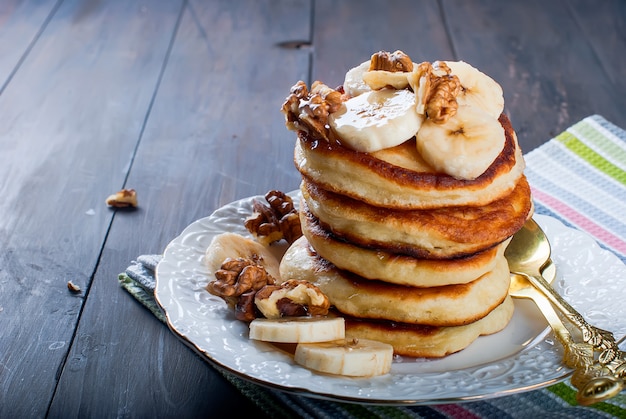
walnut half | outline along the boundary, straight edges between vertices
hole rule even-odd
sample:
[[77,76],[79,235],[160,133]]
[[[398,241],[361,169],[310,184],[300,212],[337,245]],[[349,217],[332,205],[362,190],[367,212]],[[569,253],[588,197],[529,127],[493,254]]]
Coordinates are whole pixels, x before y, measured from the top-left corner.
[[274,284],[275,280],[266,270],[253,259],[245,258],[227,258],[222,264],[219,270],[215,272],[216,279],[208,284],[206,288],[208,292],[221,298],[227,303],[229,307],[234,308],[236,318],[242,321],[249,322],[256,318],[259,314],[254,305],[254,297],[257,291],[265,286]]
[[227,258],[222,264],[219,270],[215,272],[215,280],[209,283],[206,288],[208,292],[225,300],[229,306],[233,307],[237,306],[239,298],[243,295],[249,292],[255,292],[269,284],[274,284],[275,280],[265,269],[254,260],[247,258]]
[[275,190],[271,190],[265,194],[266,204],[258,200],[254,200],[253,205],[253,214],[244,221],[245,228],[260,242],[265,245],[284,239],[291,244],[302,235],[301,226],[297,210],[294,206],[292,198],[287,195],[283,192]]
[[455,115],[458,108],[457,96],[460,92],[461,86],[459,79],[456,75],[452,75],[449,67],[443,62],[437,61],[434,66],[428,62],[420,63],[413,73],[408,78],[411,87],[415,93],[417,112],[425,115],[434,122],[440,124],[444,123],[451,117]]
[[341,94],[338,90],[333,89],[318,81],[314,82],[311,87],[311,92],[303,81],[300,81],[291,88],[290,93],[281,108],[281,110],[285,116],[287,128],[294,131],[304,131],[316,138],[330,140],[331,134],[328,124],[328,115],[338,110],[342,102]]

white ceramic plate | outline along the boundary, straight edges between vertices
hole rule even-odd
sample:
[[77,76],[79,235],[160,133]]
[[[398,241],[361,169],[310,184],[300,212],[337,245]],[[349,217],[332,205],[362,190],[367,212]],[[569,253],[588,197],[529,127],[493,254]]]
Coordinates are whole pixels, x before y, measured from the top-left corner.
[[[432,360],[395,357],[390,375],[364,379],[347,378],[318,374],[295,364],[290,355],[269,344],[248,339],[248,326],[237,320],[221,299],[208,293],[205,288],[210,278],[203,261],[205,251],[214,235],[224,232],[236,232],[248,236],[242,222],[252,211],[252,199],[264,199],[260,196],[236,201],[193,223],[169,244],[157,269],[156,299],[165,312],[171,330],[213,364],[241,377],[262,385],[307,396],[342,401],[383,404],[431,404],[484,399],[540,388],[564,380],[572,372],[562,365],[562,348],[547,328],[541,315],[530,301],[515,300],[515,314],[509,325],[496,335],[481,337],[465,350],[442,359]],[[590,323],[611,331],[619,338],[626,334],[626,267],[614,254],[599,247],[594,240],[585,234],[565,226],[556,219],[539,215],[534,217],[545,230],[553,247],[553,259],[557,268],[556,288]]]

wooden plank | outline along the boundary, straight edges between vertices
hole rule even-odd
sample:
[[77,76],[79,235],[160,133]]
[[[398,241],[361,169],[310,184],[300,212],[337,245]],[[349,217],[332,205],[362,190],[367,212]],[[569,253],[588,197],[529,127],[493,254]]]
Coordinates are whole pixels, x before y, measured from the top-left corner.
[[337,2],[329,0],[317,0],[315,4],[315,18],[313,80],[318,79],[333,87],[342,84],[345,72],[351,68],[369,59],[372,54],[381,50],[392,51],[401,50],[408,54],[415,62],[429,61],[454,58],[437,2],[428,1],[418,2],[407,0],[396,0],[392,2],[382,2],[374,0]]
[[[602,67],[613,84],[623,93],[626,88],[626,82],[624,78],[626,71],[626,2],[619,0],[606,0],[601,2],[586,0],[574,0],[566,3],[581,31],[590,44]],[[620,124],[623,128],[626,124]],[[622,110],[621,115],[625,115]]]
[[271,188],[286,190],[297,188],[299,178],[292,161],[294,138],[284,127],[284,119],[279,109],[293,81],[308,75],[309,53],[307,49],[283,49],[276,44],[296,40],[308,40],[311,5],[306,1],[257,1],[233,2],[226,0],[211,2],[189,2],[182,19],[154,105],[127,183],[138,191],[140,210],[116,215],[68,360],[60,379],[56,396],[50,410],[50,415],[89,416],[103,411],[132,416],[220,417],[237,413],[251,413],[252,405],[207,363],[189,349],[117,285],[116,275],[141,253],[158,253],[192,221],[208,215],[219,206],[238,198],[262,193]]
[[36,41],[38,35],[45,27],[48,18],[56,9],[58,0],[3,0],[0,4],[0,93],[29,50],[30,45]]
[[[623,16],[623,6],[619,6],[619,2],[603,3],[604,7],[595,7],[600,3],[586,0],[588,7],[574,19],[566,1],[546,1],[536,0],[505,3],[497,0],[457,2],[443,0],[444,13],[458,58],[470,62],[490,75],[501,84],[505,93],[506,109],[516,129],[523,151],[528,152],[584,117],[597,112],[620,125],[626,126],[624,85],[621,80],[609,77],[605,69],[610,64],[609,59],[624,63],[625,56],[608,47],[602,64],[585,32],[592,32],[601,21],[602,33],[617,34],[623,24],[622,20],[609,16]],[[597,46],[599,39],[592,43]]]
[[[0,417],[40,417],[45,415],[56,385],[57,371],[67,355],[74,331],[113,213],[104,204],[104,199],[122,185],[149,105],[181,5],[173,1],[143,2],[122,0],[101,2],[64,1],[0,98],[0,195],[0,286]],[[66,287],[70,279],[84,290],[79,294],[71,294]]]

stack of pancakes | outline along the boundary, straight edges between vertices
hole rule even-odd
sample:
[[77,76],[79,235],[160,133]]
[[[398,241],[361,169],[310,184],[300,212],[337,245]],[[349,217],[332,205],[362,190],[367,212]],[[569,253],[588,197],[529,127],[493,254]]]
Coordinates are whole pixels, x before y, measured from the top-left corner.
[[284,279],[304,279],[314,283],[325,293],[338,313],[346,319],[346,334],[350,337],[373,339],[391,344],[396,354],[418,357],[441,357],[465,348],[479,336],[498,332],[507,325],[513,315],[513,304],[508,292],[510,278],[504,250],[511,236],[520,229],[532,212],[529,186],[523,173],[524,163],[514,131],[507,117],[503,114],[498,118],[506,137],[501,152],[484,173],[472,180],[460,179],[436,171],[419,156],[414,138],[394,147],[369,153],[352,150],[338,142],[320,138],[311,131],[297,130],[295,164],[302,176],[300,214],[303,236],[290,247],[281,261],[280,276]]

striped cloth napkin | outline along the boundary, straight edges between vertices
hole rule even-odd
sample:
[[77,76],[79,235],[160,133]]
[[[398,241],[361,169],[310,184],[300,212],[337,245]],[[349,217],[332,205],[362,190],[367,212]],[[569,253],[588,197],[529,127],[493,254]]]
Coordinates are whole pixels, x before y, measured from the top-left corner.
[[556,217],[567,225],[589,233],[604,247],[612,251],[626,263],[626,132],[600,116],[595,115],[586,118],[568,129],[549,142],[527,154],[525,158],[527,163],[526,174],[530,183],[538,212]]
[[[613,252],[626,264],[626,132],[600,116],[594,115],[582,120],[540,147],[526,154],[526,173],[533,192],[536,213],[555,217],[566,225],[586,232],[593,236],[601,246]],[[511,418],[548,417],[605,418],[609,417],[626,418],[626,391],[611,400],[588,407],[577,406],[575,399],[576,390],[568,383],[564,382],[539,390],[475,402],[421,406],[383,406],[355,404],[314,399],[258,386],[223,371],[226,378],[270,417],[296,417],[309,418],[328,417],[361,418]],[[154,271],[160,255],[144,255],[137,258],[119,278],[120,284],[164,322],[166,318],[154,301]]]

